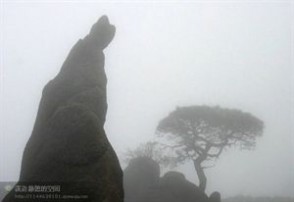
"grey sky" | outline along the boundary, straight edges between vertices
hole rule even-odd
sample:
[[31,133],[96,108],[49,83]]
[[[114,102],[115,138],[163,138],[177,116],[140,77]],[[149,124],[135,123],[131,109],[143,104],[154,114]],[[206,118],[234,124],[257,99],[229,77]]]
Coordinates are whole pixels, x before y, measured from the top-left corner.
[[[255,115],[265,122],[264,136],[258,140],[256,151],[229,151],[218,160],[215,167],[207,170],[208,180],[208,192],[218,190],[226,196],[233,196],[239,194],[293,196],[294,185],[293,114],[293,7],[289,1],[214,1],[177,3],[176,1],[123,3],[89,3],[48,1],[41,3],[34,1],[15,2],[3,0],[1,10],[1,68],[0,165],[0,181],[17,180],[19,175],[22,153],[33,126],[43,86],[56,75],[69,51],[78,39],[84,37],[100,16],[106,14],[117,29],[116,37],[106,50],[106,69],[108,77],[108,111],[106,128],[109,139],[120,157],[126,148],[132,148],[145,141],[152,139],[158,122],[178,106],[207,104],[230,108],[237,108]],[[192,165],[188,164],[179,169],[194,183],[196,177]]]

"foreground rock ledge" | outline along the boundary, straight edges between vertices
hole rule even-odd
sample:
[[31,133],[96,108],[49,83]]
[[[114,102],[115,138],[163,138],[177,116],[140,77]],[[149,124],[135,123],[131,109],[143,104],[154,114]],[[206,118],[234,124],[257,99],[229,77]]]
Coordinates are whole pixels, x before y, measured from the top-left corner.
[[[78,41],[71,50],[58,75],[45,86],[33,131],[24,151],[19,182],[9,194],[4,198],[3,202],[12,201],[78,201],[113,202],[123,202],[122,172],[117,157],[106,136],[104,129],[105,118],[107,109],[106,88],[107,80],[104,68],[104,56],[103,51],[113,39],[115,32],[115,27],[110,24],[106,16],[102,16],[92,28],[90,32],[85,38]],[[56,194],[56,198],[34,199],[35,194],[43,195],[47,194],[50,187],[49,194]],[[22,196],[29,197],[31,193],[32,198],[18,198]],[[43,185],[43,190],[37,189]],[[62,196],[67,195],[67,199]]]

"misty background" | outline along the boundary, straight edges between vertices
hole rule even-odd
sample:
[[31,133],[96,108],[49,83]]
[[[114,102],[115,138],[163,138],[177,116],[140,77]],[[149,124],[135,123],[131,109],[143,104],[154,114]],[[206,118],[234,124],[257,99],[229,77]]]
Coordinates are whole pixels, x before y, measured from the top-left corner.
[[[116,25],[116,35],[113,41],[105,51],[105,67],[108,78],[108,110],[105,128],[109,139],[124,166],[123,160],[125,151],[153,138],[158,122],[178,106],[201,105],[220,106],[226,108],[234,108],[251,113],[265,122],[265,129],[262,137],[258,139],[256,149],[252,151],[229,150],[222,155],[214,167],[206,170],[208,179],[207,194],[217,190],[225,197],[238,195],[269,196],[294,196],[294,143],[293,132],[294,114],[293,105],[294,101],[293,58],[293,3],[289,1],[202,1],[189,2],[171,1],[146,3],[138,1],[121,3],[116,1],[107,3],[70,1],[1,1],[1,30],[0,103],[0,181],[17,181],[19,176],[22,153],[32,130],[44,85],[58,73],[69,51],[79,38],[83,38],[101,15],[106,14],[112,24]],[[197,178],[193,166],[188,164],[175,169],[184,173],[189,180],[195,183]]]

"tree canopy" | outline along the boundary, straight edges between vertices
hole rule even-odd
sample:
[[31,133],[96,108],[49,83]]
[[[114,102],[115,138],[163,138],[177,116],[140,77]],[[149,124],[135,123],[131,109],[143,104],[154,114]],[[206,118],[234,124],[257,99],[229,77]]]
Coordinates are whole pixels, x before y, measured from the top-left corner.
[[129,160],[135,159],[139,157],[147,157],[152,159],[158,162],[159,163],[161,163],[161,155],[158,145],[159,147],[158,142],[154,141],[147,141],[149,142],[142,143],[137,147],[133,149],[128,149],[125,153],[125,162],[129,163],[131,161]]
[[257,137],[262,135],[264,125],[262,121],[250,114],[234,109],[226,109],[218,107],[202,106],[189,106],[187,107],[178,107],[165,118],[161,120],[157,128],[157,134],[161,137],[166,137],[170,140],[173,140],[171,145],[166,144],[166,149],[171,149],[174,154],[171,158],[174,162],[179,163],[185,162],[187,160],[193,160],[195,168],[197,172],[202,189],[204,190],[206,186],[206,178],[203,171],[204,168],[202,163],[206,161],[218,158],[226,147],[237,146],[241,149],[251,149],[255,148],[256,140]]

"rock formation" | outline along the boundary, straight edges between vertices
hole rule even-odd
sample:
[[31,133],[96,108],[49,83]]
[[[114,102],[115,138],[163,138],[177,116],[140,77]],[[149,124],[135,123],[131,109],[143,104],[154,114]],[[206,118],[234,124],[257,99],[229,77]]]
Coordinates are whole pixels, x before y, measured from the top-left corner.
[[210,195],[209,200],[209,202],[221,202],[221,194],[218,192],[214,192]]
[[208,198],[206,194],[201,191],[197,186],[187,180],[183,174],[179,172],[169,171],[171,172],[167,172],[161,179],[160,182],[160,186],[163,192],[165,192],[165,195],[171,196],[172,200],[176,202],[207,202]]
[[[92,28],[90,32],[84,39],[80,39],[73,47],[63,65],[58,75],[46,85],[43,91],[41,100],[36,120],[32,134],[28,141],[24,151],[19,182],[17,185],[24,185],[28,186],[36,184],[40,185],[55,184],[60,184],[61,193],[56,194],[79,195],[83,195],[87,199],[79,200],[66,199],[52,200],[53,201],[74,201],[119,202],[123,202],[122,172],[117,157],[106,136],[104,129],[104,125],[107,108],[106,89],[107,80],[104,68],[104,56],[103,51],[113,39],[115,32],[115,27],[110,24],[106,16],[102,16]],[[9,201],[15,201],[16,190],[15,189],[5,197],[4,202]],[[31,199],[26,201],[35,201]]]
[[125,202],[210,202],[206,194],[201,191],[197,186],[185,179],[185,177],[182,173],[176,172],[168,172],[162,177],[160,177],[160,171],[158,163],[147,157],[139,157],[132,160],[127,167],[124,172],[124,182],[125,198]]
[[124,190],[126,194],[125,195],[125,202],[140,202],[144,200],[146,196],[146,190],[147,190],[153,187],[157,187],[159,183],[160,173],[160,169],[158,163],[151,159],[147,157],[139,157],[131,160],[128,166],[124,171]]

